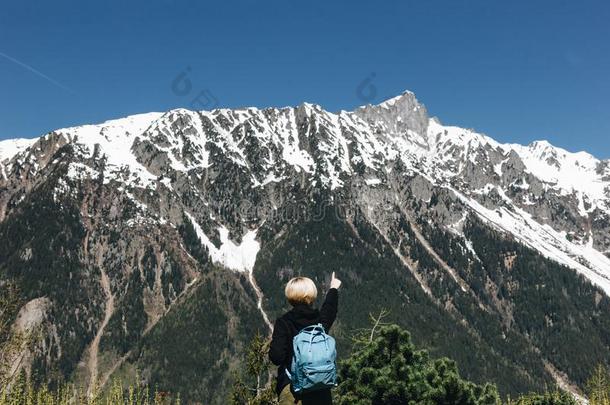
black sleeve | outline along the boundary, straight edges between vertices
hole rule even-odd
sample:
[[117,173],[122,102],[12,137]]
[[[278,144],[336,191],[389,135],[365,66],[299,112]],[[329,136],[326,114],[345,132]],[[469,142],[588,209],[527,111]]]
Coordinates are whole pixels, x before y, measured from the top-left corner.
[[285,323],[279,318],[275,323],[269,350],[269,358],[273,364],[279,366],[285,364],[286,359],[289,355],[289,350],[291,342],[288,329]]
[[320,310],[320,322],[328,333],[336,318],[338,306],[338,289],[333,288],[328,291],[325,300]]

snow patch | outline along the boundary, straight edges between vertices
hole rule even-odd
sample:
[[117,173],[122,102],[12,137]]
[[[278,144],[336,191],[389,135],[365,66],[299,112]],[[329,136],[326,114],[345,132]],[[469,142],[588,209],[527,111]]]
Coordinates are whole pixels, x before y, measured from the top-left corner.
[[105,175],[104,182],[106,184],[114,178],[121,178],[130,183],[145,186],[153,183],[157,177],[151,173],[142,165],[138,162],[131,150],[134,140],[148,128],[150,124],[160,117],[161,113],[149,113],[131,116],[121,119],[109,121],[96,125],[90,125],[61,129],[56,132],[65,136],[73,143],[84,146],[89,154],[93,154],[97,145],[100,155],[106,156],[106,170],[110,175]]
[[11,160],[14,156],[22,152],[26,149],[33,145],[38,139],[10,139],[8,140],[0,141],[0,162]]
[[530,214],[514,206],[515,213],[504,207],[493,210],[487,208],[476,201],[465,196],[450,186],[446,186],[461,200],[475,211],[480,218],[501,230],[511,234],[522,243],[532,248],[548,258],[573,269],[579,272],[610,295],[610,259],[589,245],[579,245],[569,242],[565,237],[565,233],[558,232],[547,225],[542,225],[535,221]]
[[256,231],[250,229],[242,238],[242,243],[238,245],[229,238],[229,232],[227,228],[223,226],[218,227],[218,231],[220,235],[221,244],[220,248],[216,247],[205,234],[200,226],[192,215],[186,213],[194,228],[202,244],[207,248],[211,258],[214,262],[222,265],[232,270],[243,272],[252,272],[260,246],[259,242],[256,239]]

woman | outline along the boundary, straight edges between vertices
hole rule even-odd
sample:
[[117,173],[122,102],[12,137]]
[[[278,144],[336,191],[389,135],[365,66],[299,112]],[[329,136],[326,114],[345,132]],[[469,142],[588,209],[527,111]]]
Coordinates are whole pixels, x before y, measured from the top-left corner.
[[278,366],[277,385],[277,391],[280,405],[292,405],[296,404],[309,405],[321,405],[332,404],[332,398],[330,389],[321,390],[316,392],[301,394],[297,399],[291,389],[290,381],[285,370],[290,368],[293,355],[293,349],[292,345],[293,339],[304,327],[321,323],[327,333],[335,320],[338,306],[338,289],[341,285],[341,281],[335,277],[335,273],[333,271],[328,293],[320,310],[313,308],[313,304],[317,297],[317,288],[311,279],[304,277],[297,277],[290,280],[286,286],[285,293],[288,302],[292,305],[292,309],[275,321],[269,355],[271,361]]

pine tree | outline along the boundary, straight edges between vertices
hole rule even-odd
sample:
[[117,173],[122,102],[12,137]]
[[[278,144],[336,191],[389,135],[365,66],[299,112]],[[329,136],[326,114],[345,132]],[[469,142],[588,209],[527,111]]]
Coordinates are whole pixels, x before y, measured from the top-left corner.
[[273,405],[277,404],[276,395],[271,383],[270,372],[270,363],[268,357],[269,345],[270,341],[257,332],[247,348],[245,359],[244,370],[240,373],[235,373],[233,386],[229,398],[229,403],[233,405]]
[[455,362],[445,358],[433,360],[425,350],[416,350],[409,333],[395,324],[379,327],[378,337],[374,337],[368,344],[359,346],[348,359],[342,362],[339,370],[340,382],[337,395],[338,399],[337,403],[341,405],[386,405],[415,403],[419,404],[494,405],[499,403],[499,397],[495,386],[488,384],[481,386],[462,379],[459,375]]
[[607,369],[600,363],[593,372],[587,383],[587,392],[589,399],[591,405],[610,405],[610,378]]

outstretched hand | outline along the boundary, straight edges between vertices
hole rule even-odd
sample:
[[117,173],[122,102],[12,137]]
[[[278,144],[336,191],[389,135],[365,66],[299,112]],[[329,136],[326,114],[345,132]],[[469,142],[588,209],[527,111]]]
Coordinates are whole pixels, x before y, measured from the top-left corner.
[[334,289],[339,289],[342,283],[341,280],[337,279],[335,276],[335,272],[333,272],[331,277],[330,286],[331,289],[336,288]]

